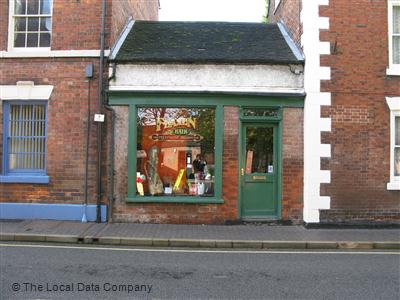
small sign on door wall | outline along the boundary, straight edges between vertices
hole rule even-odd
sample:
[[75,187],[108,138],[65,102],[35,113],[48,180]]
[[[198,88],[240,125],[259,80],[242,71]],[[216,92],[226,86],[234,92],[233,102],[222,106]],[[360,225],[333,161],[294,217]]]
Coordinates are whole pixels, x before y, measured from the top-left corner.
[[273,173],[273,165],[268,165],[268,173]]

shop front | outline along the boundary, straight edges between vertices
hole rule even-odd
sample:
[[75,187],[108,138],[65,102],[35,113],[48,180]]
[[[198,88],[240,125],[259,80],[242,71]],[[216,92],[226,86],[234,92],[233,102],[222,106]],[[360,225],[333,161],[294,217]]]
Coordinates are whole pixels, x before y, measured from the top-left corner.
[[[243,23],[235,27],[224,23],[191,23],[189,27],[184,23],[141,22],[128,29],[124,39],[114,51],[112,76],[109,88],[109,101],[116,113],[115,148],[115,201],[113,205],[113,220],[118,221],[165,223],[226,223],[244,220],[254,221],[279,220],[297,222],[301,220],[302,200],[302,163],[303,151],[302,132],[304,97],[302,82],[302,59],[296,56],[278,26],[260,29],[268,40],[270,34],[279,35],[288,55],[279,62],[269,56],[251,63],[236,57],[222,63],[202,56],[198,62],[195,55],[189,64],[184,58],[185,52],[171,60],[165,53],[147,45],[153,57],[147,51],[145,57],[135,48],[144,47],[140,37],[149,30],[157,36],[157,29],[164,34],[170,30],[171,35],[184,32],[179,50],[184,44],[199,48],[194,41],[186,41],[187,32],[212,35],[206,39],[213,41],[221,30],[231,34],[252,33]],[[224,60],[229,59],[229,51],[221,49],[216,53],[223,54]],[[215,33],[205,30],[209,26],[220,28]],[[158,45],[163,45],[159,33]]]

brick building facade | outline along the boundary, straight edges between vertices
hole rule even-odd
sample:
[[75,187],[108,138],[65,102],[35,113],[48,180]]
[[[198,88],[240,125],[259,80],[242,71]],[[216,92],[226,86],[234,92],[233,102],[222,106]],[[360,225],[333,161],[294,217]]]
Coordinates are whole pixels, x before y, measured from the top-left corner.
[[[97,203],[98,184],[97,179],[97,126],[93,121],[93,115],[100,112],[99,103],[99,71],[100,39],[102,19],[102,1],[49,0],[41,1],[0,0],[0,84],[1,88],[0,103],[0,135],[9,135],[0,139],[1,174],[0,185],[1,217],[13,216],[23,218],[41,218],[51,214],[72,218],[82,217],[80,205],[85,202],[85,186],[87,186],[87,203],[92,206]],[[158,1],[116,1],[106,0],[105,43],[106,55],[129,17],[140,19],[158,19]],[[24,154],[12,154],[16,151],[20,153],[37,152],[35,141],[24,140],[25,145],[16,141],[24,135],[14,131],[23,130],[38,135],[39,129],[27,123],[33,120],[35,112],[42,107],[46,110],[45,138],[44,165],[38,167],[34,164],[38,162]],[[89,160],[87,170],[85,156],[87,143],[88,117],[88,101],[90,105]],[[16,110],[26,113],[29,117],[17,116],[21,122],[18,126],[12,121],[16,115]],[[93,76],[86,76],[85,70],[88,65],[93,65]],[[17,171],[28,166],[31,170],[30,174]],[[88,219],[93,220],[93,210],[88,210]],[[31,205],[39,203],[47,204],[37,209]],[[57,206],[57,204],[65,204],[73,206]],[[85,180],[86,171],[88,180],[86,185]],[[8,146],[2,147],[7,140]],[[7,114],[1,110],[7,109]],[[102,220],[106,217],[103,212]]]
[[[398,222],[400,217],[400,184],[395,165],[399,159],[393,137],[399,134],[394,119],[400,104],[399,39],[393,36],[399,33],[400,13],[400,2],[391,0],[365,1],[348,1],[342,0],[310,1],[282,0],[277,5],[276,0],[271,2],[269,13],[269,21],[281,21],[286,24],[294,38],[304,50],[306,59],[305,76],[306,93],[318,91],[320,98],[320,107],[317,118],[330,120],[326,131],[321,131],[320,146],[328,145],[325,155],[321,155],[320,162],[321,171],[327,171],[331,174],[326,182],[317,182],[320,197],[327,199],[330,203],[318,206],[320,221],[328,223],[355,222]],[[323,76],[316,79],[316,88],[310,87],[314,80],[312,72],[318,74],[318,68]],[[314,196],[306,194],[304,201]],[[307,96],[305,106],[307,119]],[[306,125],[305,136],[309,134]],[[329,97],[328,101],[324,101],[323,97]]]
[[[95,221],[100,215],[102,220],[163,223],[230,223],[244,220],[281,221],[291,223],[333,223],[374,222],[399,223],[400,213],[400,2],[396,0],[356,1],[334,0],[269,0],[269,25],[212,23],[168,23],[126,21],[157,19],[158,1],[121,1],[105,0],[105,54],[103,94],[99,86],[102,10],[101,1],[49,0],[32,1],[0,0],[0,108],[0,218],[48,218]],[[95,113],[105,113],[104,125],[93,122]],[[195,170],[194,162],[199,153],[203,170]],[[258,154],[257,142],[269,151]],[[208,171],[204,171],[204,162],[208,162]],[[157,114],[149,117],[149,111]]]

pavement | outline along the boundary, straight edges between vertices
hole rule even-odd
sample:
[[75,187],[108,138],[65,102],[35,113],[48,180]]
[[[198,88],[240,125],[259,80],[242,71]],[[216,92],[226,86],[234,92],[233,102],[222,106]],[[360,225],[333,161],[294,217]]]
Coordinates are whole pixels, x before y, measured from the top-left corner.
[[86,223],[67,221],[39,220],[0,220],[0,241],[42,242],[65,243],[73,243],[151,247],[181,247],[204,248],[283,249],[385,249],[400,250],[400,228],[368,229],[327,229],[317,228],[309,229],[302,226],[290,226],[259,224],[231,225],[185,225],[161,224],[111,223]]

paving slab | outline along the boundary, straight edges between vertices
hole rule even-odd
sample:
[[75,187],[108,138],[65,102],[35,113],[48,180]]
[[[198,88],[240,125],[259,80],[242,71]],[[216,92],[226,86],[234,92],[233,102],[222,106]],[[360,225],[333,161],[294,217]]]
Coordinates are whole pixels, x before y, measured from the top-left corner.
[[9,233],[24,232],[25,230],[23,228],[25,225],[31,222],[30,220],[1,220],[0,223],[0,232],[5,233]]
[[0,240],[7,241],[13,240],[20,241],[79,242],[117,245],[121,244],[128,245],[165,247],[169,246],[176,247],[240,248],[255,248],[332,249],[400,249],[400,228],[380,229],[308,229],[302,226],[273,226],[264,224],[228,225],[186,225],[164,224],[108,223],[85,223],[68,221],[34,220],[32,221],[0,221]]

